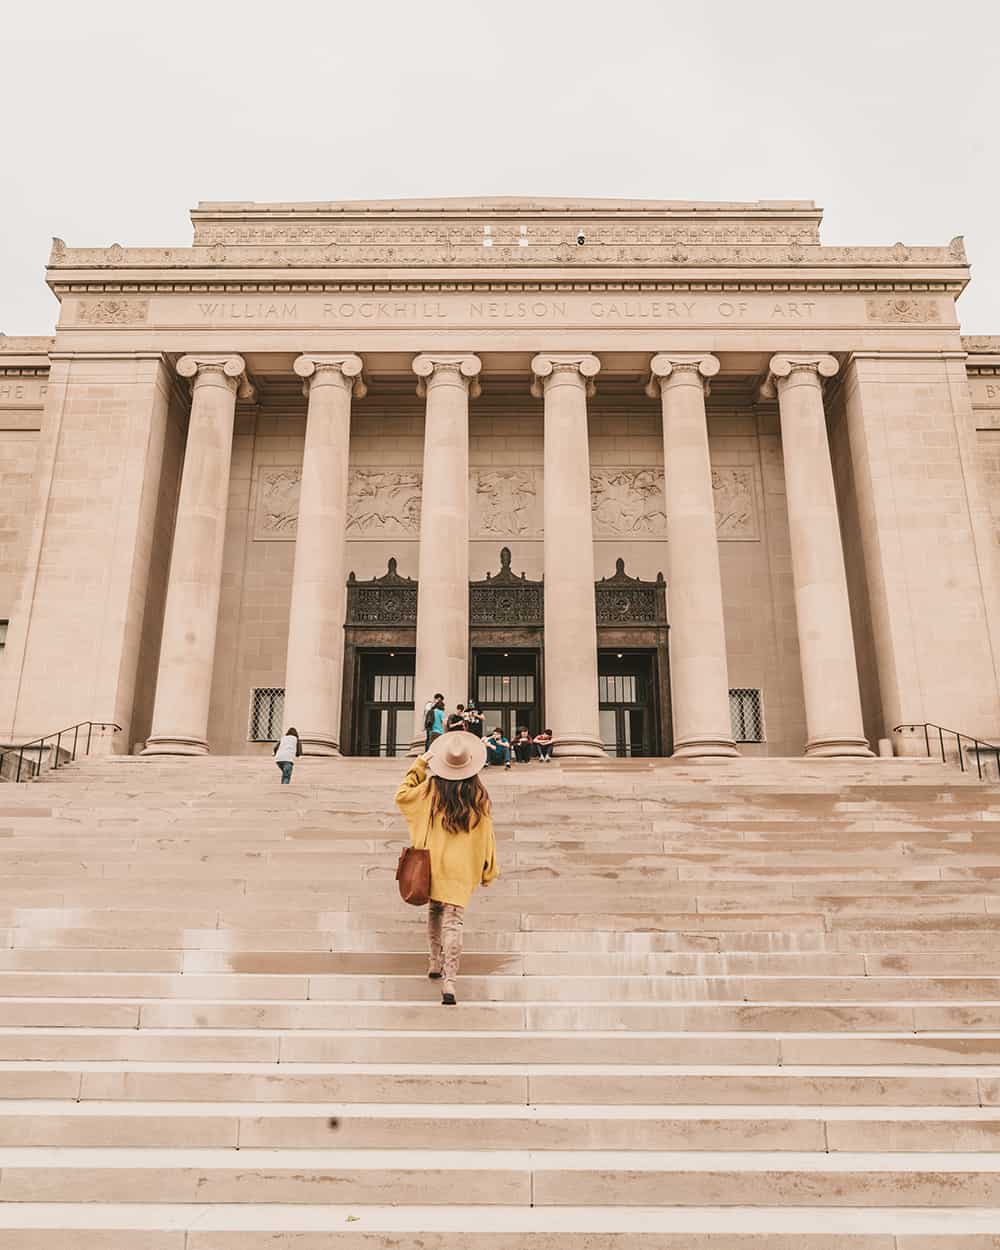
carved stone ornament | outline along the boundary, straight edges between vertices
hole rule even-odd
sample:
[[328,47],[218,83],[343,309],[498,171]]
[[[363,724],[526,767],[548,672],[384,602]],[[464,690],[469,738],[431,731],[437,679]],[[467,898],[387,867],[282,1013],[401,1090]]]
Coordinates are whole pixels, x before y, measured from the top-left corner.
[[[594,540],[626,539],[630,541],[665,540],[668,536],[663,469],[637,467],[592,468],[591,477],[593,532]],[[756,496],[756,472],[752,466],[724,466],[712,469],[713,496],[718,541],[757,541],[760,537]]]
[[598,357],[590,353],[576,354],[558,354],[540,353],[531,360],[531,367],[533,378],[530,387],[531,394],[537,398],[542,398],[547,385],[558,375],[570,374],[584,386],[588,399],[596,394],[595,379],[601,368],[601,363]]
[[482,367],[480,358],[472,353],[443,354],[433,353],[423,353],[414,358],[412,368],[417,377],[416,393],[420,397],[425,397],[428,388],[433,382],[456,381],[466,386],[471,398],[478,398],[481,394],[481,386],[478,380]]
[[122,299],[109,298],[91,301],[79,300],[77,306],[77,319],[85,324],[116,325],[137,324],[146,322],[148,317],[149,301],[145,299]]
[[523,572],[518,576],[511,571],[511,550],[505,546],[500,553],[501,568],[497,574],[470,583],[470,626],[542,626],[544,615],[543,585],[541,581],[528,580]]
[[383,538],[398,537],[415,538],[419,535],[422,491],[422,475],[418,470],[359,468],[351,471],[348,492],[346,531],[349,538]]
[[388,561],[386,574],[379,578],[373,578],[369,581],[359,582],[352,571],[348,576],[346,625],[357,627],[416,626],[418,581],[398,574],[397,559],[391,556]]
[[625,572],[625,561],[619,557],[616,561],[616,572],[612,577],[601,579],[595,585],[597,625],[648,625],[666,622],[665,597],[665,583],[662,573],[658,573],[655,583],[630,576]]
[[505,469],[472,469],[470,476],[470,535],[475,538],[511,537],[520,538],[539,538],[542,531],[540,512],[540,470],[533,468]]
[[255,541],[294,541],[296,537],[302,472],[299,467],[262,467],[258,469],[254,516],[253,537]]
[[591,491],[593,531],[594,538],[665,538],[667,530],[664,496],[664,470],[653,468],[623,468],[599,468],[591,470]]
[[877,321],[898,324],[918,324],[935,323],[940,321],[940,310],[938,302],[934,300],[903,296],[871,297],[866,299],[866,314],[869,321]]

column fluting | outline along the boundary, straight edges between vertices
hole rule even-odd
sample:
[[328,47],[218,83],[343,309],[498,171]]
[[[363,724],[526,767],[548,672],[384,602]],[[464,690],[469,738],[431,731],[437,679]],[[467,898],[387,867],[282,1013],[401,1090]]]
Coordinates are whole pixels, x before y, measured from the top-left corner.
[[192,380],[192,401],[174,533],[151,732],[143,753],[193,755],[208,753],[207,728],[220,597],[236,401],[238,393],[250,394],[243,358],[237,355],[186,355],[176,365],[178,375]]
[[481,369],[480,359],[472,353],[444,354],[419,354],[413,362],[418,394],[426,397],[417,605],[414,743],[423,744],[422,706],[437,692],[443,693],[448,708],[467,699],[469,676],[469,399],[480,394],[477,379]]
[[532,361],[532,393],[544,399],[544,587],[545,718],[554,735],[554,756],[603,756],[599,714],[595,583],[587,399],[600,368],[600,360],[592,354],[539,354]]
[[864,733],[844,558],[822,394],[822,379],[832,377],[839,367],[832,355],[777,355],[771,358],[765,394],[778,395],[799,645],[807,728],[807,756],[868,756],[872,754]]
[[661,394],[667,526],[668,610],[670,629],[670,675],[675,756],[732,756],[738,754],[732,736],[723,604],[705,400],[708,379],[719,371],[719,360],[711,354],[681,355],[662,353],[652,358],[649,394]]
[[352,395],[363,396],[362,359],[356,355],[308,355],[299,356],[292,367],[304,381],[308,404],[289,621],[284,710],[284,722],[297,728],[306,755],[339,755],[346,595],[346,528]]

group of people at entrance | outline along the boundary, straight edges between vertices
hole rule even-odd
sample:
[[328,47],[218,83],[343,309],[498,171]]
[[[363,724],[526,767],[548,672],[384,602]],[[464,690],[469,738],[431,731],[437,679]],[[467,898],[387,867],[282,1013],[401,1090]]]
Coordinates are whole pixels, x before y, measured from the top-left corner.
[[[549,728],[533,736],[526,726],[520,726],[511,740],[500,727],[495,727],[486,734],[484,741],[486,752],[485,765],[501,766],[509,770],[513,762],[528,763],[535,758],[544,763],[552,759],[553,734]],[[429,750],[434,742],[444,734],[455,732],[467,732],[480,739],[484,737],[485,717],[473,704],[458,704],[454,712],[448,714],[443,693],[437,693],[424,706],[425,751]]]

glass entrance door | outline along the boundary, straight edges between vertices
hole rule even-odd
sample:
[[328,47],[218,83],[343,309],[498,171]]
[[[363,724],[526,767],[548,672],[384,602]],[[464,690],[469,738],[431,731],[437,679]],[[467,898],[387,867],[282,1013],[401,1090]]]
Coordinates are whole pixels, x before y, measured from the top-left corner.
[[623,652],[601,651],[598,656],[599,718],[602,742],[608,754],[620,757],[648,756],[655,754],[656,737],[653,701],[655,697],[655,653],[645,651]]
[[361,679],[362,705],[360,709],[358,750],[361,755],[390,757],[407,754],[413,737],[415,716],[414,703],[414,681],[415,659],[413,652],[371,652],[361,656]]
[[487,734],[498,725],[509,739],[524,725],[534,735],[543,728],[540,722],[540,706],[539,653],[537,649],[513,649],[506,651],[477,650],[473,657],[473,690],[477,704],[484,716],[484,729]]

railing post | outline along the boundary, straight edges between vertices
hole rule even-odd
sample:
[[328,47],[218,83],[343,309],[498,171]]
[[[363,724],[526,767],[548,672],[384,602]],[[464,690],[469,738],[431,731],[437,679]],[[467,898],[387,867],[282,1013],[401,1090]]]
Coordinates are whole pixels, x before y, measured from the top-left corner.
[[926,756],[929,758],[931,754],[930,744],[929,743],[929,728],[926,722],[923,727],[924,729],[925,742]]
[[18,750],[18,763],[15,780],[16,782],[20,782],[21,769],[23,761],[23,747]]
[[979,780],[982,780],[982,767],[980,757],[980,749],[979,740],[976,738],[975,743],[978,776]]
[[60,731],[57,736],[55,752],[53,765],[53,769],[57,769],[59,765],[59,753],[61,745],[61,735],[62,731]]
[[87,754],[88,755],[90,754],[93,725],[93,722],[88,722]]
[[79,723],[74,728],[74,736],[72,760],[75,763],[77,756],[77,745],[79,729]]
[[946,757],[942,727],[938,727],[939,739],[942,763],[946,763]]
[[42,769],[44,745],[46,740],[43,736],[39,743],[39,752],[37,776],[41,776]]

